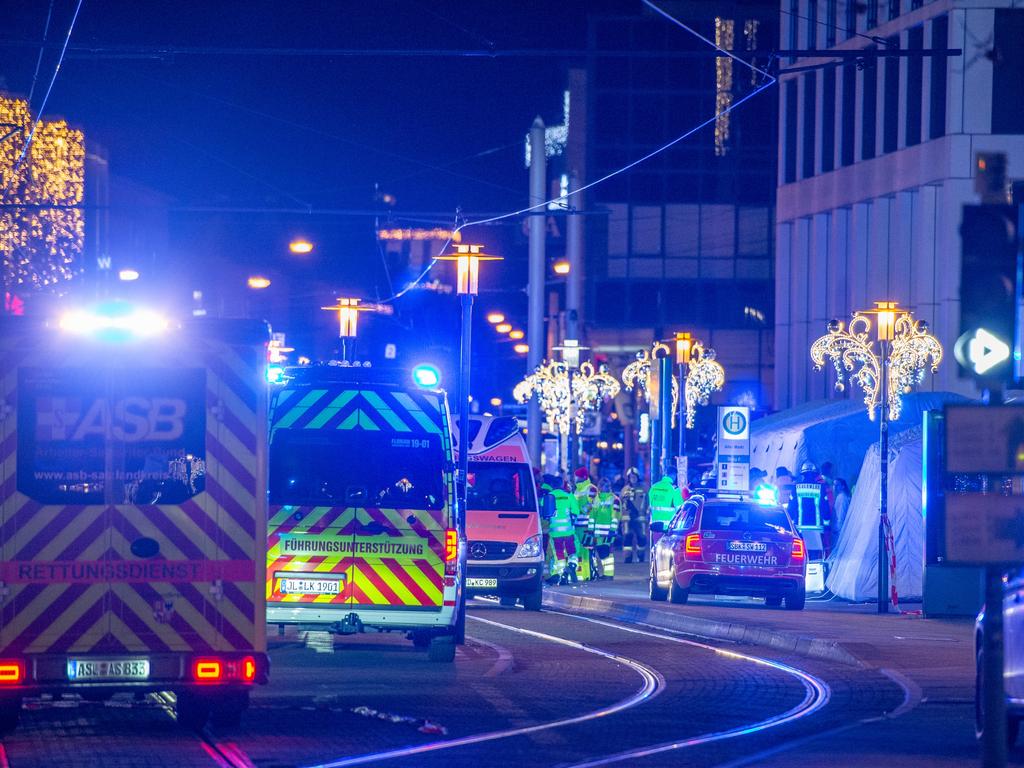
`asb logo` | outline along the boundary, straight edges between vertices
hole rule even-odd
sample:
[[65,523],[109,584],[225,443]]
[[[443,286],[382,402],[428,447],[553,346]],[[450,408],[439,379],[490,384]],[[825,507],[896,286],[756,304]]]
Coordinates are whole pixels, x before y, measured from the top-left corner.
[[747,425],[747,417],[740,411],[734,410],[726,413],[723,419],[723,429],[731,436],[740,436],[746,431]]
[[954,353],[959,363],[970,372],[981,377],[1009,359],[1011,354],[1011,350],[1009,344],[984,328],[978,328],[961,336],[957,341],[954,349]]

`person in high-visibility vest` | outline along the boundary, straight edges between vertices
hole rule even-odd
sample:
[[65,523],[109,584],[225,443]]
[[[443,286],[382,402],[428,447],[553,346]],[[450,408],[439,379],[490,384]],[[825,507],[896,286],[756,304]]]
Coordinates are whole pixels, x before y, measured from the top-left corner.
[[540,481],[538,493],[540,513],[540,522],[542,537],[542,544],[547,572],[546,578],[551,576],[550,568],[553,558],[550,539],[550,524],[555,512],[556,500],[552,493],[558,481],[556,477],[549,475],[544,475]]
[[576,562],[578,580],[589,581],[593,573],[591,565],[591,549],[593,541],[591,522],[592,511],[597,494],[597,488],[592,482],[586,469],[581,467],[575,471],[576,484],[574,494],[578,509],[574,523],[576,538]]
[[578,512],[576,498],[563,489],[561,479],[550,475],[545,478],[545,483],[550,489],[550,495],[554,501],[553,513],[549,521],[549,571],[548,584],[562,583],[577,576],[575,570],[569,568],[569,560],[576,557],[574,520]]
[[620,512],[619,508],[620,504],[619,497],[613,492],[607,479],[602,479],[597,499],[592,512],[592,519],[594,530],[594,551],[596,555],[595,561],[600,567],[600,578],[614,578],[615,565],[612,544],[619,525]]
[[650,546],[652,550],[663,533],[652,530],[653,524],[660,522],[667,526],[683,502],[681,494],[675,483],[676,471],[673,466],[656,482],[651,487],[648,494],[649,498],[650,520]]
[[808,550],[808,558],[812,560],[825,559],[830,553],[831,510],[828,501],[826,486],[813,463],[808,461],[800,467],[800,474],[795,485],[795,496],[790,500],[789,507],[790,514],[804,539]]

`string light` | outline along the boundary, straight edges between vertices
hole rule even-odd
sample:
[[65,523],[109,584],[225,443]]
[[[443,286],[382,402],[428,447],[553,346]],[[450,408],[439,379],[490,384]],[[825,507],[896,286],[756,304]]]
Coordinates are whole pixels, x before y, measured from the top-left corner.
[[[525,403],[535,396],[545,416],[549,431],[565,435],[574,427],[577,435],[583,430],[586,412],[597,410],[606,398],[614,398],[620,391],[619,382],[602,367],[597,370],[590,361],[582,363],[570,376],[569,366],[565,362],[552,360],[544,363],[515,386],[512,394],[518,403]],[[571,414],[575,408],[575,417]]]
[[[716,84],[716,110],[718,114],[715,121],[714,138],[716,156],[724,156],[727,151],[727,144],[730,133],[730,115],[728,111],[732,103],[733,73],[733,59],[724,56],[715,58]],[[715,43],[718,48],[728,50],[733,49],[735,24],[733,20],[715,17]]]
[[[84,216],[83,212],[85,145],[82,131],[70,128],[65,120],[39,121],[31,145],[24,150],[33,123],[27,101],[0,95],[0,121],[11,133],[0,145],[0,204],[0,267],[6,287],[63,292],[67,282],[81,272],[80,262],[84,245]],[[24,152],[25,160],[19,164],[19,159]]]
[[943,348],[937,339],[931,335],[925,321],[915,321],[909,311],[897,309],[894,302],[876,302],[876,309],[856,312],[847,327],[837,318],[829,322],[827,334],[814,341],[809,352],[816,371],[821,370],[827,357],[832,363],[837,376],[836,391],[844,392],[846,376],[859,385],[865,394],[864,400],[870,420],[874,420],[881,394],[882,359],[875,349],[871,333],[873,325],[870,315],[877,315],[876,327],[880,341],[888,342],[888,420],[896,420],[900,417],[903,395],[922,382],[927,369],[936,372],[943,356]]
[[[686,370],[684,392],[685,416],[686,429],[694,429],[696,408],[708,404],[711,394],[722,389],[725,382],[725,371],[717,361],[714,349],[707,348],[699,341],[691,339],[689,347],[689,361],[685,364]],[[643,350],[636,355],[636,360],[625,368],[621,377],[627,392],[638,386],[642,396],[649,401],[649,393],[653,385],[653,370],[652,361],[661,354],[667,356],[671,350],[663,342],[655,342],[650,352]],[[676,427],[679,402],[679,383],[674,375],[672,380],[672,426]]]

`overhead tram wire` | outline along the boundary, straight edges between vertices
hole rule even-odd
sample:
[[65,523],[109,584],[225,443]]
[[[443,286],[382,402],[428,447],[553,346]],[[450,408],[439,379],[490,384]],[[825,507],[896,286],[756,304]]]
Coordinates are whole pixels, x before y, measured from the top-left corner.
[[[62,65],[66,54],[72,33],[79,15],[83,0],[78,0],[56,65],[43,99],[37,112],[37,116],[34,122],[17,161],[14,166],[11,177],[15,179],[34,139],[35,134],[42,119],[45,108]],[[45,42],[40,47],[41,52],[47,46]]]
[[55,0],[50,0],[42,38],[38,56],[27,100],[30,107],[33,98],[45,50]]
[[663,17],[704,42],[722,54],[736,61],[764,77],[763,81],[753,90],[724,109],[656,149],[616,170],[563,195],[510,212],[477,220],[468,221],[456,227],[442,246],[439,252],[416,278],[402,289],[380,303],[391,303],[415,288],[430,272],[452,241],[455,234],[468,227],[489,224],[506,219],[534,213],[539,210],[546,210],[550,204],[565,205],[568,199],[632,169],[652,158],[661,154],[705,127],[714,123],[718,118],[731,112],[749,100],[777,83],[777,79],[766,70],[747,62],[723,48],[666,12],[650,0],[643,0],[644,4]]

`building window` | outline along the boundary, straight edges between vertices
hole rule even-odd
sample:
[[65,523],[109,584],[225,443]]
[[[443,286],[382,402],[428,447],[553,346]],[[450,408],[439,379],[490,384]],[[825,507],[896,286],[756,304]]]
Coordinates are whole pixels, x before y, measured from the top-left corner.
[[824,68],[822,73],[823,79],[821,120],[822,130],[821,155],[821,170],[823,174],[834,170],[835,132],[836,104],[836,65],[831,65]]
[[[923,85],[923,58],[919,56],[911,56],[907,60],[906,124],[905,128],[906,146],[913,146],[921,142],[921,128]],[[919,52],[923,47],[923,26],[912,27],[908,32],[908,48]]]
[[1001,54],[993,63],[992,92],[992,134],[1024,134],[1024,77],[1024,52],[1020,43],[1024,38],[1024,9],[996,9],[995,14],[994,49]]
[[[883,153],[895,152],[898,144],[899,92],[899,75],[900,59],[896,57],[886,57],[885,62],[883,138]],[[886,37],[886,47],[894,50],[899,48],[899,36]]]
[[891,20],[896,19],[900,14],[900,0],[888,0],[888,19]]
[[917,9],[922,7],[923,5],[923,0],[911,0],[911,9]]
[[796,181],[796,175],[797,121],[798,117],[797,102],[797,79],[790,79],[785,84],[784,98],[785,102],[785,132],[784,183],[790,183]]
[[856,101],[856,69],[850,65],[845,65],[842,70],[842,84],[843,82],[841,121],[841,148],[840,157],[841,165],[845,167],[853,164],[855,159],[855,123]]
[[857,21],[857,4],[856,0],[846,0],[845,25],[845,39],[851,39],[856,35]]
[[810,0],[807,7],[806,30],[806,47],[813,50],[817,44],[818,21],[817,14],[817,0]]
[[[862,130],[861,159],[865,160],[874,158],[876,153],[877,109],[877,79],[878,72],[877,59],[869,58],[866,66],[862,73],[863,81],[862,104]],[[870,46],[868,50],[872,50],[875,46]]]
[[837,40],[837,0],[827,0],[826,9],[826,47],[835,47]]
[[[933,139],[945,136],[946,115],[948,58],[944,56],[931,56],[930,89],[929,138]],[[932,21],[931,40],[931,48],[936,49],[944,49],[948,47],[948,16],[939,16]]]
[[811,178],[815,172],[815,138],[817,103],[817,72],[808,72],[803,76],[804,86],[803,156],[802,163],[802,178]]
[[878,26],[878,4],[879,0],[867,0],[867,16],[866,25],[868,29],[871,29]]

